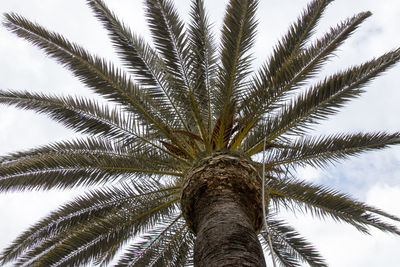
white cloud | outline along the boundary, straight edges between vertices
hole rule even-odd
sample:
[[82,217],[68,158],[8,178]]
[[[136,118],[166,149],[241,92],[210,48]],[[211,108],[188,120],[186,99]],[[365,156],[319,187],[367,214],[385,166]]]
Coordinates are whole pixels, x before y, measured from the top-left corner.
[[400,185],[395,186],[386,184],[381,182],[378,182],[372,186],[368,191],[366,195],[366,202],[372,205],[379,207],[385,211],[394,214],[400,215]]
[[[400,37],[398,29],[400,22],[400,1],[396,0],[377,1],[371,0],[336,0],[328,9],[317,33],[319,35],[342,19],[360,11],[371,10],[374,14],[354,35],[342,48],[325,68],[325,72],[329,73],[372,58],[400,45]],[[358,198],[400,216],[398,208],[400,179],[399,174],[400,148],[393,149],[352,160],[323,171],[307,168],[301,171],[299,175],[310,181],[326,183],[344,191],[352,193]],[[333,267],[397,266],[396,256],[396,248],[400,247],[400,238],[374,231],[372,236],[363,236],[350,227],[329,222],[316,223],[310,218],[291,219],[303,233],[316,243]],[[15,38],[2,27],[0,31],[0,88],[6,88],[84,95],[89,95],[88,90],[77,81],[72,75],[25,41]],[[84,1],[60,1],[45,0],[41,1],[19,0],[17,1],[2,1],[0,8],[0,13],[14,11],[35,20],[51,29],[61,32],[70,39],[78,42],[96,53],[115,60],[115,55],[107,38],[106,33],[90,12]],[[385,129],[392,131],[399,131],[400,95],[400,65],[372,83],[363,97],[351,103],[337,116],[318,127],[318,131],[325,133],[329,132]],[[16,111],[12,108],[0,106],[0,154],[31,147],[53,141],[71,137],[73,133],[63,129],[43,116],[35,115],[25,111]],[[62,202],[70,198],[70,194],[57,192],[46,194],[31,193],[0,195],[0,208],[3,218],[0,222],[0,249],[6,246],[18,233]],[[256,64],[262,63],[270,53],[276,40],[285,33],[288,26],[294,20],[309,1],[271,0],[261,2],[259,12],[260,24],[255,50]],[[149,31],[144,25],[143,12],[141,1],[128,1],[108,1],[117,14],[133,29],[143,35],[149,40]],[[206,0],[206,5],[215,24],[215,32],[219,29],[227,0],[221,1]],[[188,0],[176,0],[181,13],[187,14]]]
[[309,181],[309,182],[318,183],[320,178],[323,176],[323,171],[319,169],[310,166],[306,166],[306,167],[298,169],[296,173],[296,177],[302,180]]

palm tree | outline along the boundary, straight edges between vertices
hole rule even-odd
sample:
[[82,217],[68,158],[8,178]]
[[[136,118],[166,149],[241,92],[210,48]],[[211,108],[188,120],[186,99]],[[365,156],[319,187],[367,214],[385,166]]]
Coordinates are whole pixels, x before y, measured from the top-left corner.
[[192,0],[190,23],[185,27],[170,0],[145,0],[146,14],[154,42],[154,47],[135,34],[110,11],[102,0],[88,0],[89,5],[106,29],[124,65],[124,70],[56,34],[14,13],[6,14],[4,25],[12,32],[34,44],[67,68],[86,85],[109,102],[99,101],[82,97],[67,97],[9,90],[0,92],[0,103],[43,113],[87,137],[52,144],[0,157],[0,191],[42,190],[80,188],[88,188],[87,193],[64,205],[20,235],[1,255],[0,262],[31,266],[78,266],[88,264],[108,265],[116,258],[119,266],[265,266],[264,249],[282,266],[298,266],[302,261],[312,266],[326,266],[324,259],[311,244],[286,222],[278,217],[280,209],[299,210],[321,218],[330,218],[350,224],[363,233],[368,233],[371,227],[400,235],[400,230],[385,221],[400,219],[334,190],[297,179],[294,170],[300,166],[323,167],[350,156],[400,143],[400,133],[341,133],[325,136],[309,136],[310,129],[316,124],[334,114],[348,101],[361,95],[366,84],[400,60],[400,48],[362,64],[334,74],[308,88],[304,88],[336,50],[371,13],[364,12],[345,20],[315,41],[310,41],[314,28],[331,0],[313,0],[274,49],[273,53],[255,73],[251,72],[252,58],[250,51],[255,39],[257,0],[231,0],[226,10],[218,49],[215,42],[202,0]]

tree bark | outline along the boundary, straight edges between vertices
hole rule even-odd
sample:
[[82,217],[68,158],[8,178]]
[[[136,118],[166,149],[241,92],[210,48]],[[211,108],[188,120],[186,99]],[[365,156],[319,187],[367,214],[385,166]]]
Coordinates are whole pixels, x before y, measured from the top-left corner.
[[186,175],[181,199],[182,211],[189,226],[196,236],[194,248],[194,267],[247,266],[265,266],[265,261],[263,251],[257,235],[262,226],[261,191],[261,181],[257,171],[246,158],[224,154],[204,159]]

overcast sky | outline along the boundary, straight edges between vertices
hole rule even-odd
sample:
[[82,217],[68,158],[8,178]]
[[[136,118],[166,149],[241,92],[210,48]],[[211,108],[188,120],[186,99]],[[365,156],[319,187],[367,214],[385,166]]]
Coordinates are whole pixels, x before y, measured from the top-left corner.
[[[396,215],[400,215],[400,147],[363,155],[322,170],[309,168],[299,171],[299,176],[304,179],[327,185],[352,195],[356,198]],[[367,20],[324,69],[325,75],[380,55],[389,50],[400,46],[400,0],[338,0],[330,5],[317,31],[317,37],[341,20],[358,12],[369,10],[373,12],[373,16]],[[332,267],[398,266],[399,258],[400,237],[373,230],[373,236],[362,235],[350,226],[300,216],[289,218],[301,233],[316,245]],[[82,85],[68,72],[48,58],[36,48],[9,33],[2,27],[0,31],[0,88],[48,92],[60,94],[91,95],[89,90]],[[81,44],[89,50],[113,60],[115,55],[103,29],[93,16],[83,0],[0,0],[0,13],[14,11],[61,33],[71,40]],[[316,129],[317,133],[325,133],[381,130],[400,131],[400,66],[396,66],[373,82],[363,96],[350,104],[337,115]],[[45,116],[28,111],[20,111],[10,107],[0,106],[0,154],[33,147],[76,136],[73,132],[65,129]],[[33,193],[9,193],[0,195],[0,250],[12,241],[20,232],[77,193],[52,191]],[[254,51],[256,66],[264,62],[270,53],[273,45],[295,19],[309,1],[303,0],[262,0],[258,11],[259,24],[257,41]],[[107,0],[108,5],[134,30],[150,40],[143,16],[142,0]],[[217,34],[227,1],[205,0]],[[187,20],[188,0],[175,1],[183,18]]]

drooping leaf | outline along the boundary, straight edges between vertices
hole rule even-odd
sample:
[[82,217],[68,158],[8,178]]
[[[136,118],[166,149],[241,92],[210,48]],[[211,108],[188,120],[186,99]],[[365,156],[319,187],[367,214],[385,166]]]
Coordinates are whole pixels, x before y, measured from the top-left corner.
[[338,222],[344,222],[352,225],[358,230],[364,233],[369,233],[369,227],[373,227],[385,232],[388,232],[400,235],[400,230],[395,226],[383,221],[381,216],[391,219],[381,213],[376,213],[367,205],[355,200],[344,194],[324,186],[320,186],[302,181],[287,179],[270,179],[267,185],[267,189],[270,194],[271,198],[276,204],[292,210],[298,210],[309,213],[313,216],[321,218],[329,217]]
[[156,175],[176,175],[181,176],[180,172],[175,170],[169,157],[165,158],[159,154],[155,153],[152,149],[148,150],[144,147],[125,147],[119,143],[115,143],[101,139],[91,138],[74,141],[67,141],[53,144],[29,151],[25,152],[16,153],[0,158],[0,191],[42,189],[47,190],[53,188],[70,188],[80,186],[87,186],[97,184],[102,184],[135,177]]
[[268,221],[267,225],[268,231],[264,230],[260,233],[268,243],[268,234],[273,241],[273,247],[274,251],[278,256],[279,260],[286,266],[301,266],[302,261],[303,262],[307,263],[311,266],[327,266],[323,258],[315,248],[292,227],[287,223],[282,220],[271,218]]

